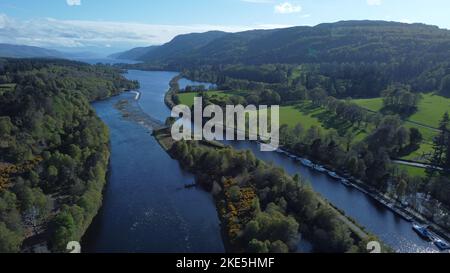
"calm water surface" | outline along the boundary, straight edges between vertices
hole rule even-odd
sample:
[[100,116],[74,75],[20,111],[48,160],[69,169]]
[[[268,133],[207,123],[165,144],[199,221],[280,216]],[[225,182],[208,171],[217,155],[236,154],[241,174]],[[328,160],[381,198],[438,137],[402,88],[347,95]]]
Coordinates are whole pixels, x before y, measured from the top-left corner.
[[[104,206],[85,237],[83,245],[85,252],[161,252],[165,253],[180,252],[224,252],[220,229],[220,224],[213,200],[208,193],[195,189],[185,190],[184,185],[194,183],[194,176],[182,171],[177,162],[171,159],[159,145],[146,129],[135,123],[124,119],[113,105],[123,97],[133,97],[133,94],[124,94],[118,97],[94,104],[95,109],[102,120],[109,126],[111,133],[111,171],[104,197]],[[127,78],[140,80],[142,96],[140,103],[153,117],[163,120],[169,114],[163,103],[163,94],[167,91],[169,81],[176,74],[165,72],[150,72],[130,71]]]

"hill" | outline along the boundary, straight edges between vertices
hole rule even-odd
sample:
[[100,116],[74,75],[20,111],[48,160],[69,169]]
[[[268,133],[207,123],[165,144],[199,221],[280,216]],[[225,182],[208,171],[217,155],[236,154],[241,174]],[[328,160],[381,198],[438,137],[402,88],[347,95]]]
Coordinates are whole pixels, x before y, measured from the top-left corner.
[[322,24],[312,27],[305,26],[271,30],[258,30],[235,33],[211,32],[200,34],[191,34],[178,36],[168,43],[158,48],[140,56],[138,60],[153,63],[164,63],[183,66],[213,64],[251,64],[284,63],[296,64],[301,63],[365,62],[391,62],[397,60],[411,59],[416,60],[440,61],[450,56],[450,31],[423,24],[407,24],[394,22],[376,21],[342,21],[342,22]]
[[38,47],[21,45],[5,44],[0,44],[0,57],[19,58],[62,58],[66,55],[64,53],[54,50],[47,49]]
[[135,89],[137,83],[126,80],[121,74],[121,70],[105,66],[92,66],[82,63],[64,60],[34,59],[0,59],[0,253],[32,250],[37,244],[44,252],[47,247],[56,252],[64,252],[68,241],[80,240],[100,208],[102,200],[102,190],[105,184],[109,158],[109,130],[95,114],[89,102],[119,94],[122,90]]
[[155,46],[135,48],[128,51],[111,55],[111,57],[118,59],[126,59],[150,62],[158,62],[158,63],[171,60],[175,58],[182,58],[183,56],[201,48],[214,40],[226,35],[228,33],[217,31],[210,31],[212,32],[200,33],[195,33],[177,36],[171,41],[161,46]]
[[158,48],[158,46],[151,46],[149,47],[140,47],[136,48],[123,52],[116,53],[108,56],[109,57],[114,59],[131,60],[138,60],[144,55]]

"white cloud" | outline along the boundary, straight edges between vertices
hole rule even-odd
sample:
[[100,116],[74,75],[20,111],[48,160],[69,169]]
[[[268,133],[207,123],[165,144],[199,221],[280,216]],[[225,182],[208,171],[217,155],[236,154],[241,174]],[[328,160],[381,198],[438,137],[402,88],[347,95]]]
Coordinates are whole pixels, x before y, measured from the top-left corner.
[[299,5],[294,4],[289,2],[285,2],[275,6],[275,13],[281,14],[285,14],[298,13],[302,11],[302,7]]
[[8,23],[8,17],[5,15],[4,14],[0,14],[0,29],[5,28]]
[[378,6],[382,5],[382,0],[366,0],[368,5],[371,6]]
[[0,43],[7,43],[28,45],[55,48],[68,48],[103,47],[108,45],[114,48],[124,48],[136,46],[145,46],[161,44],[168,42],[177,35],[195,32],[203,32],[211,30],[219,30],[229,32],[235,32],[254,29],[267,29],[285,27],[289,25],[263,25],[263,24],[248,26],[198,25],[158,25],[128,22],[96,21],[66,20],[60,20],[49,18],[39,18],[25,21],[15,19],[0,13]]
[[243,2],[253,3],[262,4],[272,3],[275,1],[271,0],[240,0]]
[[67,5],[72,6],[80,6],[81,4],[81,0],[66,0]]
[[414,22],[412,20],[405,18],[398,20],[399,22],[408,24],[412,24]]

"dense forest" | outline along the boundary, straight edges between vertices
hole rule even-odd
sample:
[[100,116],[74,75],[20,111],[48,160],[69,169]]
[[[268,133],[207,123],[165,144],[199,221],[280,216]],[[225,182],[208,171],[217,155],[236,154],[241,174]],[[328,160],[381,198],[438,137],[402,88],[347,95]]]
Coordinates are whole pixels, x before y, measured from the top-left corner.
[[0,86],[5,87],[0,89],[0,252],[36,251],[32,248],[39,245],[44,247],[39,250],[64,251],[68,242],[74,240],[79,240],[96,214],[102,202],[102,190],[105,183],[109,157],[109,133],[107,128],[96,116],[89,102],[109,97],[127,89],[135,88],[138,83],[127,81],[117,69],[104,66],[92,66],[81,63],[59,60],[17,59],[0,59]]

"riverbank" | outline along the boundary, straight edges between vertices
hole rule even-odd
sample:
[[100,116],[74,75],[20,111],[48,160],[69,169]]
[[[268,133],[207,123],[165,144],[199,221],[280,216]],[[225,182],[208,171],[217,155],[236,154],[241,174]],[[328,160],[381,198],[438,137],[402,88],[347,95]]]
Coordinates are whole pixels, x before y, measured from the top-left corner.
[[[319,201],[320,206],[329,208],[348,229],[351,233],[351,237],[355,240],[355,244],[359,244],[361,242],[366,242],[370,240],[379,240],[359,226],[354,220],[349,218],[341,211],[336,208],[329,202],[320,196]],[[227,217],[231,212],[225,204],[226,204],[227,195],[225,194],[227,187],[221,184],[220,187],[224,189],[224,192],[214,193],[215,201],[216,199],[217,209],[219,216],[223,223],[224,231],[224,237],[228,242],[224,243],[229,246],[228,250],[232,250],[234,252],[238,251],[239,252],[244,250],[232,243],[229,236],[227,236],[227,231],[230,227],[227,228]],[[170,132],[166,129],[154,131],[153,134],[162,147],[167,153],[171,154],[172,148],[175,143],[171,137]],[[221,149],[226,148],[221,143],[211,142],[201,142],[200,145],[205,149]],[[392,250],[388,247],[384,245],[383,250],[390,252]]]
[[141,86],[137,91],[142,93],[137,102],[135,93],[127,92],[113,98],[93,104],[97,114],[111,130],[111,173],[105,190],[103,207],[82,242],[83,252],[90,253],[224,253],[225,249],[220,231],[220,222],[213,199],[210,194],[198,188],[184,188],[195,181],[193,174],[181,169],[177,161],[173,160],[151,135],[154,126],[164,126],[165,117],[171,115],[162,99],[167,90],[168,82],[178,74],[167,72],[154,72],[130,71],[125,74],[128,79],[139,81]]
[[[430,230],[443,238],[438,238],[450,241],[450,233],[443,228],[428,219],[423,215],[409,207],[401,204],[395,199],[369,186],[363,181],[344,173],[330,165],[325,164],[322,166],[320,162],[309,161],[312,163],[309,167],[313,169],[317,166],[320,166],[324,168],[326,172],[336,174],[338,179],[342,179],[348,182],[346,185],[355,189],[368,196],[377,202],[405,220],[411,223],[411,228],[413,222],[415,222],[425,226],[428,226]],[[278,151],[292,158],[304,160],[302,157],[290,151],[279,149]],[[313,160],[309,158],[308,160]]]
[[[161,147],[166,153],[172,157],[173,156],[169,154],[175,142],[171,136],[170,130],[166,128],[164,129],[154,130],[153,135]],[[227,232],[225,222],[225,213],[220,213],[221,211],[219,208],[221,198],[218,198],[218,196],[213,196],[214,198],[217,213],[221,223],[220,228],[221,226],[221,232],[225,249],[229,253],[235,251],[235,249],[232,244]],[[225,148],[225,146],[219,143],[209,142],[205,141],[200,143],[205,147],[220,149]],[[185,187],[187,189],[199,186],[195,181],[193,184],[186,184]]]
[[[352,233],[352,237],[359,241],[367,240],[370,237],[375,237],[365,231],[362,227],[358,226],[354,220],[350,219],[341,211],[335,208],[332,204],[328,202],[324,199],[320,200],[323,205],[327,205],[340,217],[338,217],[348,228]],[[176,105],[176,96],[179,91],[178,81],[182,77],[178,76],[171,80],[169,89],[165,95],[165,103],[167,107],[172,108]],[[168,152],[173,145],[173,141],[168,131],[163,130],[155,131],[154,134],[155,137],[163,148]],[[219,215],[222,220],[224,215]],[[218,213],[220,214],[220,209]]]
[[[351,218],[355,219],[369,230],[374,232],[400,252],[433,251],[428,244],[420,240],[412,230],[410,225],[391,212],[377,204],[358,191],[352,188],[342,186],[339,182],[331,179],[326,175],[304,167],[300,163],[290,159],[286,156],[275,153],[260,153],[258,145],[252,142],[242,142],[230,143],[225,143],[238,150],[251,150],[258,158],[267,162],[271,162],[286,169],[291,176],[301,172],[314,188],[318,192]],[[132,78],[144,83],[141,91],[143,95],[136,106],[133,95],[127,95],[113,100],[112,106],[122,98],[128,99],[131,105],[139,107],[148,114],[162,121],[171,113],[162,99],[167,92],[168,83],[175,75],[169,77],[162,73],[146,73],[138,71],[131,71]],[[116,129],[123,127],[128,122],[120,122],[120,127],[116,124],[123,118],[117,120],[108,114],[116,111],[108,110],[110,103],[105,102],[99,113],[110,125],[114,131],[113,141],[121,144],[129,138],[124,136],[132,134],[137,137],[137,133],[132,133],[129,129],[124,131],[125,135],[121,137],[122,133]],[[127,176],[113,178],[119,174],[112,175],[111,183],[116,183],[115,189],[122,180],[139,181],[120,167],[126,168],[128,162],[139,155],[135,152],[131,156],[126,152],[137,148],[126,148],[123,155],[117,155],[113,158],[127,158],[124,162],[118,163],[114,169]],[[167,155],[156,141],[149,141],[147,137],[141,136],[146,139],[141,145],[151,142],[157,145],[152,154],[151,158],[157,158],[155,162],[143,168],[151,168],[157,163],[159,171],[146,177],[152,177],[151,182],[155,179],[161,181],[160,174],[162,168],[159,163]],[[192,185],[192,179],[175,179],[181,183],[179,193],[175,193],[178,199],[194,194],[201,195],[201,190],[196,188],[183,189],[185,185]],[[95,234],[105,234],[102,245],[113,247],[118,239],[113,239],[111,232],[107,229]],[[170,160],[163,164],[170,166],[170,173],[177,172],[178,162]],[[110,207],[109,203],[116,202],[113,197],[108,197],[109,201],[106,202],[106,207]],[[136,248],[132,245],[122,242],[122,244],[129,246],[129,252]],[[138,244],[148,249],[148,245],[145,240]],[[213,207],[215,218],[218,214],[217,209]],[[112,220],[102,224],[102,226],[108,225]],[[132,234],[127,233],[127,237],[133,238]],[[192,205],[193,209],[197,211],[196,206]],[[91,248],[98,251],[99,247]],[[159,229],[153,231],[159,234]],[[163,75],[163,80],[158,82],[161,77]],[[164,198],[171,198],[172,194]],[[120,200],[127,197],[123,195]],[[206,196],[212,196],[205,192]],[[120,181],[114,182],[115,178]],[[110,196],[117,194],[109,193]],[[122,237],[117,233],[115,236]],[[202,240],[197,243],[203,244]],[[120,137],[116,142],[114,139]],[[105,249],[116,249],[109,247]]]
[[[355,189],[374,200],[382,206],[391,211],[396,215],[409,222],[416,222],[429,226],[431,231],[433,231],[443,238],[449,240],[450,235],[444,224],[444,226],[439,226],[437,220],[435,223],[434,219],[428,218],[413,209],[413,207],[407,207],[392,197],[367,185],[364,181],[359,180],[344,173],[340,170],[336,170],[335,167],[328,165],[322,167],[326,167],[325,173],[330,173],[339,178],[337,181],[341,180],[342,184],[347,187]],[[170,97],[174,97],[178,94],[173,90],[169,90]],[[290,153],[286,155],[292,158],[296,158],[300,156]],[[315,162],[310,167],[312,170],[315,165],[320,166],[321,162]],[[412,223],[410,227],[412,228]]]

